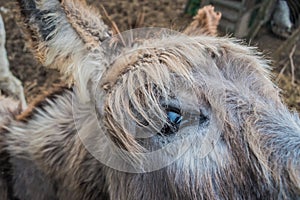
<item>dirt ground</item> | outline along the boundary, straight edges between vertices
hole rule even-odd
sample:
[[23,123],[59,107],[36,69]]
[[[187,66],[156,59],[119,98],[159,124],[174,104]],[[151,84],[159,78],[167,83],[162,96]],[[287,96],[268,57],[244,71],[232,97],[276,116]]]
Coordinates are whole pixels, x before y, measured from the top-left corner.
[[[128,0],[130,1],[118,0],[105,1],[97,0],[87,0],[89,4],[93,5],[99,9],[103,15],[102,4],[112,19],[118,26],[121,32],[122,31],[139,26],[151,26],[171,28],[180,31],[191,21],[191,17],[182,14],[187,0],[161,0],[157,1],[143,0]],[[54,85],[63,82],[60,77],[57,71],[45,69],[38,63],[25,45],[22,34],[16,23],[15,8],[14,1],[0,0],[0,12],[3,16],[7,34],[7,41],[6,45],[8,53],[11,69],[14,75],[20,79],[24,85],[25,93],[28,102],[30,102],[39,94],[46,91]],[[284,73],[276,83],[282,90],[282,94],[286,102],[290,107],[295,108],[300,111],[300,58],[300,42],[298,42],[293,57],[296,75],[295,78],[296,81],[294,85],[291,84],[291,73],[290,64],[288,64]],[[259,47],[260,51],[263,51],[266,57],[273,60],[272,55],[284,40],[280,39],[275,36],[266,27],[260,30],[258,36],[250,44]],[[273,69],[273,77],[275,82],[281,69],[289,60],[289,52],[285,52],[280,58],[281,64],[277,67]]]

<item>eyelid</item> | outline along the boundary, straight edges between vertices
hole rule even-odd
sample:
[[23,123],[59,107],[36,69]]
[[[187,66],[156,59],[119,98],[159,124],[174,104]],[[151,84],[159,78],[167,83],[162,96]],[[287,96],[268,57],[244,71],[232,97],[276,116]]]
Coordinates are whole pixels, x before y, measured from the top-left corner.
[[179,109],[180,111],[181,107],[180,103],[178,99],[170,98],[166,99],[168,100],[163,99],[165,100],[160,100],[160,102],[161,106],[165,108],[165,109],[170,108],[174,108],[176,109],[174,110]]
[[170,105],[169,105],[165,107],[167,113],[168,112],[174,112],[178,114],[181,114],[181,109],[177,107],[174,107]]

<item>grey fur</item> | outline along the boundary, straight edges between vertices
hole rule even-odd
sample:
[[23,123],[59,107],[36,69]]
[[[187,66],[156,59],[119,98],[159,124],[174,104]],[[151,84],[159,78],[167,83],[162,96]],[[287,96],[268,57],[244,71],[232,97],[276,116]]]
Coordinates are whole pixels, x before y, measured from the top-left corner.
[[[69,60],[70,66],[63,64],[62,68],[56,67],[64,73],[67,69],[71,70],[75,83],[72,89],[64,89],[45,99],[31,111],[8,121],[0,135],[1,152],[10,158],[2,161],[0,165],[12,170],[12,179],[0,179],[4,183],[12,184],[15,198],[23,199],[67,199],[82,200],[105,199],[121,200],[210,199],[300,199],[300,121],[298,115],[290,112],[280,100],[279,91],[270,80],[269,67],[268,62],[258,54],[254,48],[247,47],[232,39],[207,36],[164,35],[160,38],[141,42],[124,49],[131,60],[127,60],[121,57],[110,65],[106,57],[78,41],[83,36],[70,30],[71,38],[77,38],[75,45],[80,49],[66,48],[71,55],[82,56]],[[145,151],[163,147],[170,143],[185,139],[192,144],[183,155],[166,167],[145,173],[129,173],[110,168],[99,161],[88,151],[83,141],[91,136],[93,147],[105,157],[110,157],[114,149],[102,138],[101,133],[109,136],[115,146],[134,156]],[[168,122],[159,97],[175,96],[181,107],[183,113],[189,113],[193,109],[192,92],[197,98],[198,108],[207,119],[181,129],[175,134],[156,134],[159,127],[155,121],[163,124]],[[154,129],[153,137],[141,140],[136,139],[126,125],[126,121],[143,124],[143,119],[145,126]],[[219,139],[211,143],[209,154],[203,156],[202,142],[209,133],[220,133]],[[39,45],[48,47],[50,52],[58,49],[51,46],[58,37],[54,28],[52,38],[48,41],[41,40]],[[86,81],[77,81],[78,76]],[[104,50],[100,44],[98,50]],[[156,95],[159,90],[160,96]]]

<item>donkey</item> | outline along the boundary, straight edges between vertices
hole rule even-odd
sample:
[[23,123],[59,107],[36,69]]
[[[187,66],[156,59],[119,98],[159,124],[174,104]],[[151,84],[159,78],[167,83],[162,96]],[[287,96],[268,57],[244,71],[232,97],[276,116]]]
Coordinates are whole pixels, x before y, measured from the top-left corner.
[[[13,117],[7,117],[0,134],[1,168],[0,186],[3,198],[10,199],[72,199],[76,200],[111,199],[146,200],[187,199],[300,199],[300,121],[298,115],[289,111],[281,101],[279,90],[270,80],[270,63],[260,55],[255,48],[248,47],[233,39],[206,34],[198,35],[191,28],[186,31],[187,35],[164,29],[140,29],[114,35],[104,23],[98,13],[81,0],[18,0],[23,28],[33,52],[38,60],[46,67],[58,69],[70,83],[70,87],[61,87],[20,114]],[[205,16],[209,19],[219,20],[220,16],[209,9]],[[201,23],[193,23],[193,25],[201,27]]]

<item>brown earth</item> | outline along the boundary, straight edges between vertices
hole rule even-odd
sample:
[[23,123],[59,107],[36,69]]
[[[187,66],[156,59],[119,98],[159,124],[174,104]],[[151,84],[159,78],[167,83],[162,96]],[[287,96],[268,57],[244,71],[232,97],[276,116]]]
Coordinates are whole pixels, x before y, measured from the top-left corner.
[[[191,17],[182,14],[187,0],[161,0],[157,1],[143,0],[131,0],[127,1],[121,0],[104,1],[98,0],[87,0],[89,4],[93,5],[99,9],[103,15],[102,4],[109,14],[111,18],[118,26],[121,32],[122,31],[139,26],[151,26],[171,28],[177,30],[181,30],[191,21]],[[12,72],[23,82],[26,97],[28,102],[31,102],[37,95],[42,93],[57,84],[63,82],[60,77],[57,71],[45,69],[40,64],[36,62],[33,56],[25,45],[23,36],[16,23],[15,6],[14,1],[0,0],[0,13],[2,14],[6,27],[7,37],[7,41],[6,45],[11,68]],[[296,83],[291,85],[291,75],[290,64],[288,64],[283,76],[278,81],[279,87],[282,88],[282,94],[287,104],[291,107],[295,108],[300,112],[300,69],[296,66],[300,66],[300,42],[298,42],[293,58],[296,76],[295,77]],[[250,44],[259,47],[260,51],[263,51],[266,57],[273,60],[272,55],[284,40],[278,38],[271,33],[266,26],[259,33],[257,37]],[[290,60],[288,56],[290,52],[284,52],[280,59],[276,59],[283,61],[273,71],[274,82],[280,69]]]

